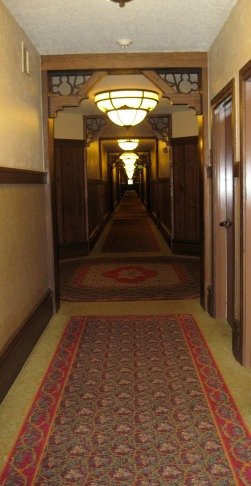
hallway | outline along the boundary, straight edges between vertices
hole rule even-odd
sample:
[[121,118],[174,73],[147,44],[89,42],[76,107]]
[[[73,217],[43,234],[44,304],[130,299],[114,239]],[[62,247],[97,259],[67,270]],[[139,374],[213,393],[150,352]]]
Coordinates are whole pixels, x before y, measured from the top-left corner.
[[[251,388],[250,370],[243,368],[234,359],[231,350],[231,329],[226,323],[213,320],[203,311],[197,298],[183,299],[177,294],[175,299],[146,298],[142,300],[122,299],[113,298],[111,293],[109,300],[100,299],[81,301],[62,300],[60,310],[52,319],[35,347],[1,406],[1,419],[0,424],[1,432],[0,445],[2,466],[6,460],[7,456],[13,445],[15,438],[30,407],[38,388],[70,318],[74,316],[118,316],[123,325],[123,317],[140,316],[148,322],[150,316],[154,317],[180,314],[191,315],[196,321],[209,347],[226,383],[229,388],[247,426],[251,427],[251,400],[247,390]],[[151,260],[171,259],[183,261],[183,256],[172,256],[168,247],[158,230],[135,193],[130,192],[125,194],[92,251],[90,256],[66,262],[62,262],[62,266],[87,262],[112,260],[119,262],[122,258],[127,264],[133,257],[138,264],[142,259],[145,265]],[[154,242],[148,241],[141,237],[144,233],[143,229],[146,224]],[[189,483],[173,482],[164,479],[161,484],[187,484]],[[138,484],[130,479],[119,483],[125,485]],[[64,484],[76,484],[82,486],[85,482],[76,480]],[[116,484],[112,482],[91,483],[106,486]],[[189,262],[198,263],[198,257],[188,257]],[[139,484],[150,486],[155,483],[146,481]],[[135,266],[129,273],[130,278],[135,275]],[[123,246],[123,253],[117,242],[117,237]],[[127,236],[124,231],[123,225],[127,226]],[[220,483],[209,483],[215,485]]]

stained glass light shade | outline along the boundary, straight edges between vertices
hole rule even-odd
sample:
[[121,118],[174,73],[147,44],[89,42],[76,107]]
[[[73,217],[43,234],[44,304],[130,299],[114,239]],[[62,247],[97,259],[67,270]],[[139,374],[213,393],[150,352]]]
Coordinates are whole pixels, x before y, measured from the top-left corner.
[[95,103],[102,112],[106,113],[112,122],[120,126],[130,127],[138,124],[143,121],[147,113],[155,108],[159,100],[159,96],[157,92],[146,90],[116,90],[96,94],[95,99]]
[[136,149],[139,143],[139,140],[137,139],[120,139],[122,140],[118,140],[118,144],[121,149],[126,151],[131,150],[135,150],[135,147]]

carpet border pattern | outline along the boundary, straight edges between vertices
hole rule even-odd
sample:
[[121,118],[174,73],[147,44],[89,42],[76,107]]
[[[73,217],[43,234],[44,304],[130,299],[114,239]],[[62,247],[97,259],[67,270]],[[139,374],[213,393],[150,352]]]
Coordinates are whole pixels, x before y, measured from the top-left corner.
[[34,484],[37,472],[50,431],[51,425],[59,406],[60,402],[81,336],[89,319],[103,319],[109,322],[113,319],[132,321],[138,319],[159,321],[170,318],[176,318],[182,330],[183,335],[192,359],[217,430],[222,443],[224,450],[237,485],[251,485],[251,460],[250,451],[251,437],[231,394],[196,322],[191,314],[166,314],[165,315],[127,316],[75,316],[70,318],[46,372],[28,413],[24,421],[14,446],[10,454],[6,465],[0,477],[0,484],[8,486],[15,484]]

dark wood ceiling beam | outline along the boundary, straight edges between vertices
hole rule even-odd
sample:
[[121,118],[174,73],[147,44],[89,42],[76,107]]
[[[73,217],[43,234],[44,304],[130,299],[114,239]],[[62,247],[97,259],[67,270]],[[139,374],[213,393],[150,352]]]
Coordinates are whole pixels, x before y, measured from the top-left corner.
[[153,53],[105,53],[83,54],[51,55],[41,56],[41,67],[42,71],[67,70],[98,70],[104,70],[119,69],[140,69],[173,68],[180,68],[185,67],[194,68],[207,67],[207,52],[171,52],[161,53],[155,52]]

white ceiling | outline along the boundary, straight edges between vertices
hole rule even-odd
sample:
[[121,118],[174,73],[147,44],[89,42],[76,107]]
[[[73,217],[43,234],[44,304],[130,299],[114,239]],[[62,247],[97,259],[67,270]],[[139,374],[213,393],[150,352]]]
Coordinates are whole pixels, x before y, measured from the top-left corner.
[[125,52],[150,52],[207,51],[212,43],[237,0],[133,0],[122,8],[117,4],[109,0],[2,0],[5,5],[23,28],[39,52],[44,55],[49,54],[86,53],[112,53],[121,52],[121,47],[117,44],[118,40],[126,38],[134,41]]

